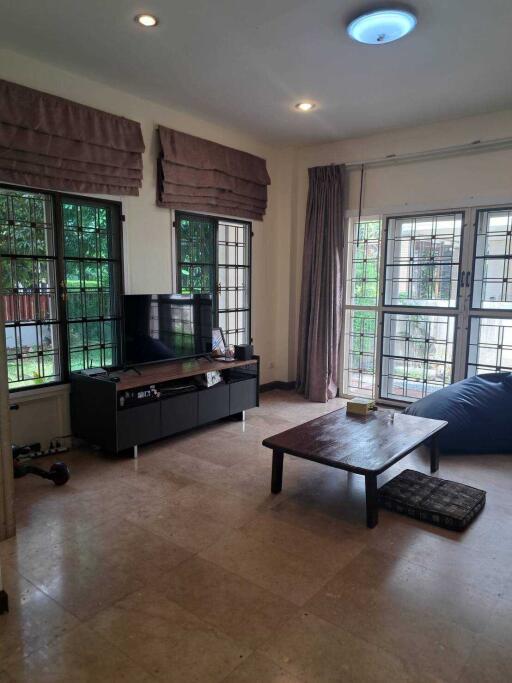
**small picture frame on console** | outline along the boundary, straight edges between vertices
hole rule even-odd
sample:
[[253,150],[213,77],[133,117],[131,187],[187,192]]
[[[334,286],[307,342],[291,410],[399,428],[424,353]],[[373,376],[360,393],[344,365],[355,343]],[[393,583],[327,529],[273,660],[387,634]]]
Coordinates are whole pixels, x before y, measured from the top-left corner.
[[226,344],[222,328],[218,327],[212,327],[212,355],[217,357],[221,356],[225,356],[226,352]]

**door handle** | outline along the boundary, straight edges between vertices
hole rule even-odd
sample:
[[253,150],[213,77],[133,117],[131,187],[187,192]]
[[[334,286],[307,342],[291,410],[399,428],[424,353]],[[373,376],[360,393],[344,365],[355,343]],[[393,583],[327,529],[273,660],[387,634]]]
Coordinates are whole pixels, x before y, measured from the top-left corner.
[[466,280],[465,285],[466,287],[470,287],[471,283],[471,271],[467,271],[466,276]]
[[465,271],[462,271],[461,273],[460,280],[459,284],[460,288],[464,287]]

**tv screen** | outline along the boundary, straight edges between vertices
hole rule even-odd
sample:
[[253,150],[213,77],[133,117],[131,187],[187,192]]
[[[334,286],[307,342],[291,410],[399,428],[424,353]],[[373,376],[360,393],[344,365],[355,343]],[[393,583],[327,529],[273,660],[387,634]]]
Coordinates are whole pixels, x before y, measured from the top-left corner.
[[210,294],[181,295],[177,294],[153,294],[151,295],[125,295],[124,300],[124,358],[126,366],[194,356],[210,353],[212,349],[212,298]]

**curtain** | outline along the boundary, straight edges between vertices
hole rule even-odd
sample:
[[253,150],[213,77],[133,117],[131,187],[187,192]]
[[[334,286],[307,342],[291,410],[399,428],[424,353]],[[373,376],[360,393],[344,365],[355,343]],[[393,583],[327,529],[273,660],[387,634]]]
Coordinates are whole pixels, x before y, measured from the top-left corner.
[[262,220],[267,206],[267,187],[270,183],[265,160],[256,156],[200,138],[160,126],[159,135],[161,151],[157,164],[158,183],[157,204],[164,207],[204,212],[223,213],[232,216],[257,220]]
[[341,274],[343,241],[343,201],[345,168],[342,164],[308,169],[309,185],[304,243],[302,284],[299,323],[297,389],[310,400],[324,402],[337,395],[341,328],[342,288]]
[[140,124],[136,122],[65,99],[0,79],[0,181],[46,189],[101,194],[124,195],[138,195],[142,182],[142,155],[144,145]]

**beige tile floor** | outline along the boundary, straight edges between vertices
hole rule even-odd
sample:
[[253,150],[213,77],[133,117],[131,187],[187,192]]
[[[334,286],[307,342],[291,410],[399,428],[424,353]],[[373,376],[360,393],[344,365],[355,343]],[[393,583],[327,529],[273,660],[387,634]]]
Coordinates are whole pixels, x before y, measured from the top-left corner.
[[[341,406],[342,400],[323,405],[308,403],[290,391],[263,394],[261,407],[248,412],[246,423],[227,422],[141,448],[139,460],[108,457],[84,448],[65,456],[72,469],[72,480],[61,489],[32,476],[16,482],[18,536],[0,545],[11,611],[0,618],[0,682],[51,682],[288,683],[413,682],[510,683],[512,672],[512,457],[443,457],[439,474],[487,489],[489,498],[484,512],[464,535],[446,532],[382,511],[379,525],[371,531],[365,527],[362,478],[286,457],[283,493],[270,495],[270,453],[260,445],[262,438]],[[408,466],[428,472],[427,456],[417,452],[388,472],[383,481]]]

